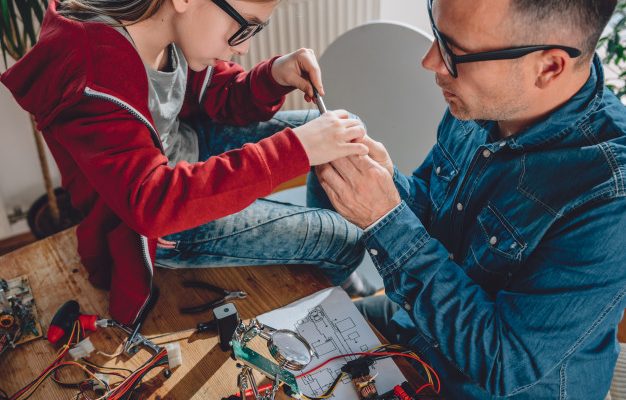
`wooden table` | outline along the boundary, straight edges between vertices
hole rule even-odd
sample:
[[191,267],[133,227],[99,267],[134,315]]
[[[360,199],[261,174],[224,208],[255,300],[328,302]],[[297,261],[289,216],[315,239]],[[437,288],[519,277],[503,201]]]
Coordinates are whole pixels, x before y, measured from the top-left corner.
[[[323,289],[329,285],[324,276],[311,267],[296,267],[276,266],[266,267],[226,268],[177,271],[158,269],[155,282],[161,288],[161,295],[156,307],[151,313],[141,332],[146,336],[192,328],[200,321],[213,318],[209,313],[193,316],[181,316],[178,311],[180,306],[207,302],[207,297],[216,296],[201,290],[182,289],[180,282],[185,279],[199,279],[233,290],[245,290],[249,298],[235,302],[241,317],[245,319],[267,312]],[[42,323],[45,331],[56,309],[67,300],[74,299],[79,301],[82,312],[107,316],[108,292],[94,289],[87,280],[87,275],[76,254],[76,238],[74,228],[38,242],[0,258],[0,277],[8,279],[23,275],[29,277]],[[152,399],[203,399],[218,400],[236,392],[237,368],[227,353],[221,351],[215,333],[196,334],[181,342],[183,365],[177,368],[168,380],[161,374],[154,373],[148,376],[148,397]],[[32,380],[52,361],[56,349],[45,340],[40,339],[8,352],[0,362],[0,388],[11,394]],[[110,353],[120,350],[124,336],[116,330],[108,328],[89,335],[97,349]],[[131,359],[116,358],[110,359],[97,355],[89,358],[94,362],[108,366],[136,369],[150,356],[143,350]],[[49,380],[36,392],[32,399],[72,399],[75,390],[60,388]]]

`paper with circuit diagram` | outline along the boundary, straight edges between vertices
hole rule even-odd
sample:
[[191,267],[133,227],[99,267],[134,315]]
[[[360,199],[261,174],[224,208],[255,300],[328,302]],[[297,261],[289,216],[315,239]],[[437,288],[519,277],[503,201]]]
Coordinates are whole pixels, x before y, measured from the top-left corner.
[[[257,318],[261,323],[277,329],[289,329],[297,332],[307,340],[317,355],[304,372],[312,369],[332,357],[343,354],[362,352],[375,348],[381,344],[378,338],[344,290],[336,287],[321,291],[284,307],[262,315]],[[336,359],[309,375],[297,379],[300,390],[309,397],[320,397],[340,373],[341,366],[357,356]],[[379,393],[384,393],[406,380],[394,362],[390,359],[376,361],[372,367],[371,374],[376,375],[376,386]],[[344,378],[333,394],[333,398],[345,400],[358,400],[359,398],[349,378]]]

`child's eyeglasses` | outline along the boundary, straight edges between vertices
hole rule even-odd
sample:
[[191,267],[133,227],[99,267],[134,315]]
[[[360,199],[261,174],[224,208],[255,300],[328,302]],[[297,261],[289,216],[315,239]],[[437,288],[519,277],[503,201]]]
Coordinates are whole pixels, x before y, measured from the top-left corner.
[[240,14],[225,0],[212,0],[213,2],[231,17],[240,24],[240,28],[228,41],[229,46],[233,47],[238,45],[253,37],[255,35],[268,25],[269,21],[264,23],[253,23],[248,21]]

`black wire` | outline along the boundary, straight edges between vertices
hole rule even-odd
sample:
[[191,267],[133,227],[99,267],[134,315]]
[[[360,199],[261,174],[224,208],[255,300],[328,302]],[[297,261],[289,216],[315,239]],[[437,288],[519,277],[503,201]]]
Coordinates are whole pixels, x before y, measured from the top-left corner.
[[320,396],[322,397],[312,397],[306,396],[310,400],[328,400],[326,397],[330,396],[334,391],[341,380],[344,374],[342,371],[335,379],[332,383],[330,387]]
[[[120,397],[120,400],[130,400],[133,394],[141,384],[144,377],[153,370],[158,367],[169,364],[167,358],[163,358],[163,359],[158,361],[152,366],[141,374],[135,383],[127,390],[125,394]],[[151,360],[149,360],[143,365],[147,365]]]
[[107,367],[98,365],[94,363],[83,358],[82,361],[86,364],[98,369],[103,370],[115,370],[124,371],[132,374],[133,371],[129,369],[124,368],[112,367]]
[[[51,379],[58,385],[64,388],[71,388],[73,389],[80,388],[80,386],[85,380],[84,378],[82,381],[76,382],[64,382],[60,380],[57,376],[58,371],[64,368],[65,367],[72,367],[75,365],[59,365],[59,366],[55,368],[51,375]],[[89,378],[89,375],[84,371],[82,372],[85,374],[85,378]]]

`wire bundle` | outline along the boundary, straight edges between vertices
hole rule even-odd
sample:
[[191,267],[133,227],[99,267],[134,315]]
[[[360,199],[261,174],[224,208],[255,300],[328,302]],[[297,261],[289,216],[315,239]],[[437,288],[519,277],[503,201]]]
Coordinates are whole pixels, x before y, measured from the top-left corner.
[[[92,363],[84,359],[80,362],[72,361],[62,361],[72,346],[80,342],[82,332],[84,337],[84,332],[80,322],[76,320],[68,340],[59,350],[53,362],[36,378],[10,397],[0,390],[0,400],[24,400],[29,399],[45,380],[49,378],[62,387],[79,389],[74,399],[79,400],[129,400],[137,387],[148,373],[155,368],[168,364],[167,350],[163,349],[144,363],[141,367],[134,371],[128,369],[103,367]],[[66,368],[77,368],[85,374],[86,379],[79,382],[63,382],[59,377],[59,372]],[[99,397],[93,398],[86,393],[94,390],[96,384],[105,393]],[[111,385],[100,377],[105,376],[115,376],[122,379]]]

